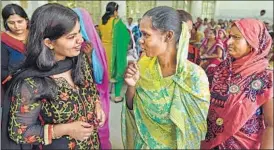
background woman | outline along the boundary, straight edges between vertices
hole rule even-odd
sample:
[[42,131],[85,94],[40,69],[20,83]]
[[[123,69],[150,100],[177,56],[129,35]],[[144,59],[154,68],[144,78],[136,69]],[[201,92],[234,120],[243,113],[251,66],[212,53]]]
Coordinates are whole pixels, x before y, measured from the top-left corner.
[[[9,4],[4,7],[2,11],[2,15],[4,26],[4,27],[6,31],[1,33],[1,78],[2,84],[6,84],[11,78],[14,73],[20,69],[20,67],[24,61],[25,57],[25,47],[27,36],[28,36],[29,20],[27,15],[23,8],[18,5],[14,4]],[[8,87],[4,86],[5,90]]]
[[124,77],[123,79],[124,72],[126,68],[127,62],[127,54],[128,46],[130,39],[130,34],[128,33],[126,25],[123,23],[121,19],[117,18],[118,16],[118,9],[119,5],[117,3],[113,2],[109,2],[106,7],[106,11],[103,17],[102,18],[102,23],[99,27],[101,33],[102,39],[103,44],[106,51],[108,66],[109,70],[108,68],[109,77],[111,82],[114,83],[114,91],[115,97],[114,102],[118,102],[122,101],[123,97],[121,95],[120,97],[122,87],[124,82]]
[[80,26],[78,16],[73,10],[58,4],[47,4],[40,7],[34,11],[31,21],[30,33],[27,44],[27,56],[22,72],[13,78],[10,88],[8,91],[10,100],[5,101],[3,109],[2,130],[2,149],[30,149],[35,148],[39,145],[40,149],[99,149],[99,144],[97,127],[103,125],[105,120],[105,116],[100,103],[98,93],[94,84],[90,67],[87,56],[80,52],[81,45],[83,41],[80,31]]
[[114,19],[118,17],[118,10],[119,6],[117,3],[113,2],[109,2],[106,7],[106,11],[102,18],[102,21],[100,25],[99,26],[99,30],[101,34],[101,36],[102,42],[106,52],[108,68],[108,74],[110,78],[111,76],[111,71],[112,67],[111,66],[112,54],[113,40],[112,36],[113,32],[113,23]]
[[226,31],[223,29],[221,29],[217,31],[218,35],[217,38],[221,40],[223,44],[225,49],[227,48],[227,44],[228,38]]
[[212,29],[211,28],[208,32],[208,36],[207,37],[203,42],[200,48],[200,57],[202,61],[201,61],[200,65],[206,72],[209,78],[210,78],[215,68],[216,67],[220,64],[223,58],[224,53],[223,51],[224,49],[223,44],[216,36],[216,30]]

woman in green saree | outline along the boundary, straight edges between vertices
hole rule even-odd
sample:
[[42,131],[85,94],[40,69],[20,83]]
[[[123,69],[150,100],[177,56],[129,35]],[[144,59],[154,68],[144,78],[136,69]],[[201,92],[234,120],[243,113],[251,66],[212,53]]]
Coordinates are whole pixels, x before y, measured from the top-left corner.
[[108,70],[108,74],[110,81],[113,84],[110,84],[111,88],[114,84],[114,93],[115,97],[114,102],[119,102],[123,100],[123,97],[119,94],[121,94],[122,87],[124,83],[124,79],[123,77],[127,64],[127,50],[130,39],[130,34],[127,30],[126,26],[118,16],[118,10],[119,6],[117,3],[113,2],[109,2],[106,7],[106,11],[102,18],[102,22],[99,26],[99,28],[101,35],[102,43],[105,49],[107,58]]
[[207,77],[203,69],[187,60],[189,37],[188,28],[186,24],[181,22],[178,14],[173,8],[165,6],[160,6],[152,9],[145,13],[140,24],[140,29],[142,33],[142,37],[140,41],[141,46],[146,55],[141,57],[138,63],[130,63],[127,68],[125,74],[125,81],[128,86],[126,97],[126,101],[123,106],[122,115],[122,136],[125,149],[196,149],[200,148],[200,143],[205,137],[207,129],[206,119],[207,117],[210,96]]

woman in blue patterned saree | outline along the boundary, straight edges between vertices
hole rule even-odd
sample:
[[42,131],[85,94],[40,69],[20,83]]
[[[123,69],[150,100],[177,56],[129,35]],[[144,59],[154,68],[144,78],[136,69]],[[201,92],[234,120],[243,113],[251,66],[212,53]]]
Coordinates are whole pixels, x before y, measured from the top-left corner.
[[165,6],[161,6],[152,9],[145,13],[140,24],[140,29],[142,33],[142,37],[140,41],[141,46],[146,55],[141,57],[138,63],[130,63],[127,68],[125,75],[125,81],[128,86],[126,97],[126,101],[123,106],[122,115],[122,133],[123,143],[126,149],[196,149],[200,148],[200,143],[205,137],[207,129],[206,122],[206,118],[208,111],[210,94],[208,80],[203,69],[187,60],[189,37],[189,32],[186,23],[181,24],[179,15],[173,8]]

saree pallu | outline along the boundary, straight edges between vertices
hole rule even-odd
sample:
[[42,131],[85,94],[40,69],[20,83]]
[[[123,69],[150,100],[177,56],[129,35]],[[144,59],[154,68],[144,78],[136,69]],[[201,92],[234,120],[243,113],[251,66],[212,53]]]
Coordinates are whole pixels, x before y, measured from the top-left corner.
[[111,79],[114,79],[115,81],[114,85],[115,95],[116,97],[120,96],[121,91],[124,81],[124,73],[127,66],[127,56],[128,46],[131,38],[130,36],[130,32],[126,27],[126,26],[122,21],[121,19],[115,19],[113,23],[113,39],[112,51],[112,55],[111,68],[112,66],[111,73]]
[[101,127],[98,129],[99,133],[100,143],[100,148],[103,149],[109,149],[111,148],[111,144],[109,138],[109,90],[108,85],[109,87],[109,81],[107,65],[107,61],[106,57],[105,50],[94,26],[94,24],[92,20],[92,16],[90,16],[89,12],[82,8],[75,8],[74,11],[76,12],[79,17],[79,19],[81,27],[81,33],[84,39],[87,41],[91,42],[99,62],[102,66],[103,77],[102,82],[101,84],[96,84],[97,90],[99,91],[101,104],[102,108],[104,111],[106,117],[105,124]]
[[7,89],[7,87],[9,83],[8,81],[12,78],[13,74],[19,70],[25,59],[25,44],[20,41],[16,39],[4,32],[1,32],[1,81],[4,89]]
[[[211,88],[211,104],[208,115],[208,132],[205,139],[202,143],[201,148],[206,149],[210,149],[217,146],[221,149],[259,149],[260,147],[262,136],[265,127],[262,110],[261,109],[262,105],[264,104],[273,97],[273,74],[272,70],[267,70],[258,73],[255,71],[246,78],[244,78],[242,74],[236,74],[231,77],[231,79],[227,76],[231,70],[224,68],[228,71],[224,70],[222,74],[219,74],[219,68],[223,68],[226,62],[221,64],[215,72],[213,82],[214,82]],[[230,93],[229,95],[225,95],[226,91]]]
[[[205,70],[207,75],[208,75],[209,79],[210,82],[213,75],[214,71],[218,65],[223,61],[221,60],[223,59],[225,55],[224,52],[225,54],[223,43],[220,41],[222,40],[216,39],[216,43],[204,53],[208,54],[206,55],[211,55],[215,53],[216,53],[218,47],[219,48],[221,49],[223,54],[222,53],[222,59],[221,59],[217,58],[204,59],[202,62],[201,67]],[[201,47],[207,47],[208,39],[205,39],[202,44]]]
[[160,71],[160,67],[157,58],[150,58],[143,56],[139,62],[141,77],[136,87],[136,93],[134,98],[133,111],[128,110],[125,101],[124,103],[122,113],[122,134],[124,146],[125,149],[173,149],[196,149],[200,148],[200,141],[204,139],[207,130],[206,119],[209,103],[209,93],[207,77],[201,68],[186,60],[185,70],[183,74],[178,74],[168,77],[163,78]]
[[200,141],[204,139],[206,131],[207,131],[206,118],[208,111],[210,95],[208,85],[208,79],[203,69],[187,60],[189,40],[190,35],[188,29],[187,24],[183,23],[176,57],[177,61],[175,74],[168,77],[163,77],[157,57],[150,58],[145,56],[142,56],[138,63],[140,74],[140,78],[136,86],[136,92],[133,99],[133,111],[128,110],[125,101],[122,110],[122,137],[125,150],[126,149],[176,149],[200,149]]

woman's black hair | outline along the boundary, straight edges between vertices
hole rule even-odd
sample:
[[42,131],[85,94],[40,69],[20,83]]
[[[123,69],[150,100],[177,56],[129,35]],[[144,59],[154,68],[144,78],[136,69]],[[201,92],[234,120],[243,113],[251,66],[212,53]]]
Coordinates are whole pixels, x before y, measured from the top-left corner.
[[179,14],[176,10],[171,7],[165,6],[158,6],[160,7],[156,7],[146,12],[143,16],[144,17],[142,18],[147,17],[151,18],[153,28],[161,31],[162,32],[166,32],[171,30],[174,32],[175,38],[176,43],[180,42],[179,41],[182,28],[182,24],[181,19]]
[[113,16],[115,11],[118,11],[119,5],[117,3],[113,2],[109,2],[106,7],[106,11],[102,18],[102,24],[105,25],[111,16]]
[[[10,30],[7,24],[7,21],[10,16],[16,14],[25,19],[26,19],[28,23],[29,19],[26,13],[22,7],[16,4],[9,4],[5,6],[2,11],[2,15],[4,26],[4,27],[7,31],[11,31]],[[29,22],[28,25],[27,26],[27,30],[29,27]]]
[[[30,29],[27,43],[26,48],[27,49],[26,58],[23,68],[28,68],[32,67],[36,68],[41,71],[50,71],[56,63],[54,54],[54,50],[50,50],[44,43],[44,39],[48,38],[52,41],[56,40],[68,33],[74,28],[76,24],[79,20],[78,15],[71,9],[62,5],[54,3],[49,3],[51,4],[46,4],[36,9],[33,14],[30,23]],[[73,60],[72,75],[73,82],[77,85],[84,85],[84,74],[81,68],[83,61],[83,53],[81,53],[78,56],[71,58]]]

